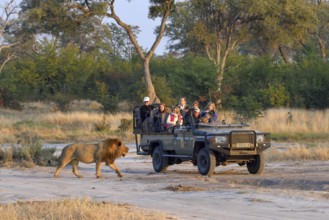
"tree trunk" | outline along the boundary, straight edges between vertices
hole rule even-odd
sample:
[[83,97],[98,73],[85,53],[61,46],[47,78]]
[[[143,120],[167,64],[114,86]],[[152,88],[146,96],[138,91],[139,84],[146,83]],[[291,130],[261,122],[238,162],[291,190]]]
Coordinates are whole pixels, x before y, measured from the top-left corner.
[[155,89],[152,82],[151,77],[149,65],[149,61],[148,59],[144,59],[143,62],[144,75],[147,91],[150,98],[150,102],[153,103],[160,103],[160,99],[158,98],[156,94]]
[[318,40],[321,53],[322,62],[324,63],[326,60],[326,51],[323,40],[320,38]]
[[282,57],[285,64],[289,63],[288,62],[288,60],[281,46],[278,47],[281,57]]
[[216,82],[217,84],[217,88],[215,96],[216,100],[216,105],[218,109],[222,109],[222,89],[221,91],[223,78],[224,73],[224,69],[219,66],[220,67],[216,67],[217,71],[217,77]]
[[112,18],[116,21],[118,25],[125,29],[131,41],[135,48],[137,53],[142,61],[144,72],[144,76],[147,89],[148,93],[148,95],[150,98],[151,103],[160,102],[160,99],[157,97],[154,86],[152,82],[151,77],[149,65],[150,60],[152,57],[163,36],[166,24],[167,19],[170,14],[172,6],[175,2],[172,0],[168,0],[165,2],[165,6],[163,15],[160,26],[158,35],[157,35],[156,39],[151,48],[146,55],[145,55],[137,41],[137,40],[131,28],[131,26],[123,22],[116,14],[114,8],[114,0],[111,0],[109,3],[111,13],[107,13],[107,16]]

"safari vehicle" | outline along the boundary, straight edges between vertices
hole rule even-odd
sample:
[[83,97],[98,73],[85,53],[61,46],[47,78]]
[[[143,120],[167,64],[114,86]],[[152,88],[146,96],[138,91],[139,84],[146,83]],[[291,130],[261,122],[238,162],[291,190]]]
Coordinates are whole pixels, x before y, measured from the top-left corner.
[[133,131],[135,135],[136,147],[136,151],[138,155],[151,155],[152,159],[153,167],[156,172],[165,172],[169,165],[179,164],[185,161],[190,161],[197,167],[200,174],[205,175],[212,176],[216,166],[236,163],[243,167],[245,164],[250,174],[260,174],[264,171],[265,163],[265,159],[263,151],[271,147],[270,134],[255,130],[247,129],[248,124],[231,124],[209,123],[201,123],[195,124],[192,116],[188,116],[190,121],[189,126],[177,126],[169,132],[161,128],[156,128],[156,126],[164,126],[160,124],[155,125],[151,116],[142,123],[139,111],[140,107],[136,106],[133,111]]

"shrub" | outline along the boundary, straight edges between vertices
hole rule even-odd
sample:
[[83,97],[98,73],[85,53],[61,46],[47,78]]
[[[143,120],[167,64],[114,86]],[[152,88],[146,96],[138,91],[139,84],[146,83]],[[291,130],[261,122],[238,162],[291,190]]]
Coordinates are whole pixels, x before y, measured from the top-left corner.
[[103,115],[101,121],[97,123],[94,123],[95,131],[109,131],[111,127],[111,125],[106,123],[106,117],[107,116]]
[[15,91],[9,91],[9,90],[4,88],[0,88],[0,107],[6,107],[12,109],[18,110],[22,110],[23,108],[23,107],[18,101],[15,97],[14,92]]
[[119,131],[124,132],[129,130],[132,126],[132,118],[131,120],[127,119],[121,119],[120,124],[118,128]]
[[37,136],[27,137],[29,136],[24,136],[20,139],[18,144],[14,144],[9,148],[3,148],[0,152],[0,159],[1,163],[6,164],[14,163],[12,164],[27,167],[32,167],[36,165],[40,165],[43,166],[47,165],[50,161],[55,159],[54,155],[53,155],[56,149],[54,148],[50,148],[44,149],[41,144]]
[[237,102],[235,107],[237,110],[237,114],[241,115],[243,119],[246,119],[255,118],[263,113],[262,112],[263,109],[260,103],[256,101],[254,97],[250,96],[246,97],[243,97]]

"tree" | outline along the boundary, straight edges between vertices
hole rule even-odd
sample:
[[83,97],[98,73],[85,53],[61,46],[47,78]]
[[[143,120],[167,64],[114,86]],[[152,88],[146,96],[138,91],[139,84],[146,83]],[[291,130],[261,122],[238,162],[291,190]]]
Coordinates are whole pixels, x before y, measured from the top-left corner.
[[262,55],[266,54],[274,57],[277,53],[281,57],[284,63],[290,63],[295,59],[293,57],[301,46],[305,46],[305,44],[310,38],[310,34],[315,28],[317,20],[316,21],[315,7],[307,0],[286,0],[284,1],[256,1],[254,7],[252,7],[252,13],[257,13],[261,18],[252,23],[250,31],[253,37],[251,42],[258,46],[263,53]]
[[[109,27],[109,31],[111,35],[108,42],[107,42],[110,46],[112,50],[111,49],[111,54],[115,57],[117,57],[128,60],[131,59],[134,53],[134,46],[131,42],[124,29],[120,27],[119,27],[113,23],[112,23],[108,25]],[[138,27],[132,27],[133,31],[136,35],[139,31]]]
[[[203,47],[206,55],[213,64],[216,70],[217,76],[216,75],[217,89],[215,96],[217,103],[221,105],[221,88],[228,57],[231,52],[239,45],[246,41],[249,38],[247,32],[250,22],[260,18],[256,14],[248,12],[254,1],[236,0],[226,0],[222,1],[216,0],[191,0],[191,1],[179,3],[176,7],[176,12],[171,20],[172,22],[170,26],[168,35],[175,40],[179,40],[179,43],[183,43],[183,47],[193,50]],[[177,33],[183,34],[177,37]]]
[[[38,52],[38,41],[45,36],[48,38],[52,38],[55,43],[60,47],[65,47],[72,44],[77,45],[80,49],[82,51],[90,52],[99,49],[97,45],[104,45],[101,40],[110,38],[108,34],[108,25],[103,25],[103,20],[104,16],[93,16],[82,11],[83,7],[80,3],[77,7],[77,2],[81,2],[83,1],[60,0],[50,0],[46,1],[34,0],[22,0],[21,4],[20,21],[21,31],[16,35],[20,36],[24,36],[25,40],[28,39],[33,42],[33,51]],[[107,50],[109,49],[103,46],[102,51]]]
[[197,51],[199,54],[202,46],[205,54],[212,62],[216,69],[217,73],[216,81],[217,83],[217,90],[215,94],[217,99],[217,103],[221,104],[222,88],[222,83],[227,66],[228,57],[234,51],[239,53],[250,54],[254,52],[257,45],[265,52],[262,55],[278,51],[285,63],[289,62],[290,58],[287,53],[292,51],[303,44],[309,36],[309,31],[313,29],[315,24],[314,7],[306,0],[288,0],[284,1],[264,0],[191,0],[176,5],[176,13],[172,17],[168,35],[174,42],[178,42],[172,49],[185,49],[185,51]]
[[12,16],[18,12],[16,12],[17,6],[14,0],[9,0],[11,1],[7,2],[2,6],[3,14],[0,18],[0,70],[0,75],[6,63],[15,58],[16,58],[15,52],[13,52],[9,51],[9,49],[17,44],[17,42],[10,42],[10,41],[6,35],[9,29],[13,22],[11,19]]
[[138,55],[142,61],[144,72],[144,77],[149,97],[150,95],[151,102],[159,102],[160,100],[157,95],[152,82],[150,70],[149,65],[150,61],[154,54],[157,47],[162,39],[166,24],[166,22],[173,8],[174,4],[174,0],[150,0],[151,4],[149,15],[151,17],[161,16],[162,18],[158,33],[156,39],[150,49],[146,54],[144,52],[138,43],[132,27],[121,20],[119,16],[116,14],[115,7],[115,0],[110,0],[103,3],[97,3],[96,1],[88,0],[84,0],[86,8],[80,5],[74,5],[79,8],[87,14],[93,14],[104,15],[115,20],[116,23],[125,30],[131,42],[134,46]]
[[317,23],[317,27],[314,33],[313,34],[319,46],[321,58],[323,62],[326,62],[327,58],[327,49],[329,45],[329,2],[325,1],[317,0],[316,2],[315,0],[316,8],[316,13],[318,21]]
[[[153,18],[160,16],[162,18],[157,36],[152,46],[149,51],[145,53],[137,41],[136,34],[138,30],[122,21],[115,11],[115,0],[97,1],[99,0],[51,0],[47,1],[33,0],[23,0],[21,5],[22,11],[21,15],[25,17],[21,25],[24,34],[29,33],[29,37],[34,41],[34,51],[38,51],[37,42],[38,35],[42,34],[46,34],[48,38],[52,37],[54,42],[58,45],[62,44],[66,46],[70,44],[76,44],[80,46],[81,51],[91,51],[96,44],[104,48],[99,48],[100,52],[107,54],[111,54],[110,49],[106,43],[111,41],[112,33],[123,35],[120,29],[109,30],[114,27],[103,22],[105,18],[112,18],[119,26],[125,30],[126,34],[134,47],[138,55],[142,62],[144,73],[144,77],[147,90],[152,102],[158,102],[160,101],[156,93],[154,86],[152,82],[149,64],[152,57],[163,36],[167,20],[174,6],[174,0],[150,0],[151,4],[148,17]],[[121,51],[126,53],[129,48],[124,48],[119,44],[112,44],[115,48],[116,52]],[[102,40],[106,35],[107,41]],[[130,55],[128,50],[128,54],[123,56]]]

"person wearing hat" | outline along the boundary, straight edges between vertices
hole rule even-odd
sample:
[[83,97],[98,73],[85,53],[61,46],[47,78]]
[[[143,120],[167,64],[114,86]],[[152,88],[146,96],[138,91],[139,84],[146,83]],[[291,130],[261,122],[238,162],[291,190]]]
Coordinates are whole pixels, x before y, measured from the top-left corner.
[[144,96],[143,103],[145,103],[141,106],[140,110],[140,114],[142,122],[147,118],[150,117],[152,109],[153,109],[152,105],[150,105],[150,98],[146,96],[145,98]]
[[200,109],[197,107],[193,109],[193,113],[192,114],[195,125],[196,124],[199,122],[200,118]]
[[183,124],[186,126],[189,126],[190,124],[190,117],[188,116],[192,116],[193,119],[195,124],[197,124],[199,122],[200,118],[200,110],[197,106],[193,106],[193,107],[189,109],[187,113],[185,115]]

